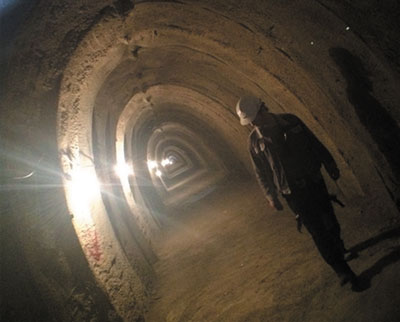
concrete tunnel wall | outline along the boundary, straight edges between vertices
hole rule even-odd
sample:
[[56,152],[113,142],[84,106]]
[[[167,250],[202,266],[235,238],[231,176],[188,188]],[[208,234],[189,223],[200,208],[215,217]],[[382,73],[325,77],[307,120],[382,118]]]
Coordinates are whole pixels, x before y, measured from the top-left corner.
[[[152,246],[162,227],[162,215],[147,206],[146,195],[135,178],[120,180],[107,168],[127,158],[134,162],[140,144],[145,145],[140,158],[144,160],[147,142],[134,134],[139,125],[158,118],[156,128],[164,124],[181,133],[192,127],[202,143],[205,159],[215,160],[220,177],[205,176],[202,188],[226,177],[246,177],[251,170],[246,147],[248,129],[239,125],[233,106],[240,96],[249,93],[260,96],[274,113],[295,113],[312,129],[333,154],[342,172],[340,187],[346,199],[360,198],[385,204],[382,215],[392,213],[399,196],[395,152],[381,147],[380,134],[372,131],[357,109],[359,98],[352,94],[352,75],[358,72],[358,82],[370,81],[374,86],[355,89],[374,99],[375,114],[388,115],[372,125],[399,129],[398,61],[387,55],[391,43],[374,42],[380,31],[364,29],[363,21],[352,10],[365,9],[360,2],[349,9],[329,1],[285,3],[281,2],[235,1],[139,2],[133,7],[129,1],[92,3],[85,6],[63,3],[53,5],[46,1],[38,1],[21,28],[8,62],[1,120],[3,133],[4,167],[11,175],[4,176],[5,186],[14,188],[2,195],[3,247],[17,247],[18,259],[5,253],[11,267],[27,263],[17,277],[14,269],[7,270],[4,279],[11,278],[20,284],[27,279],[30,284],[28,293],[45,312],[34,309],[30,298],[20,301],[7,282],[10,307],[21,307],[6,312],[8,317],[46,314],[59,320],[84,320],[92,314],[103,320],[139,320],[145,310],[154,275],[152,265],[157,259]],[[94,190],[84,198],[75,195],[68,176],[76,161],[90,178],[99,177],[103,183],[110,183],[106,194]],[[11,177],[21,177],[33,169],[35,175],[22,182],[31,189],[25,189]],[[378,225],[383,219],[377,216],[366,219],[366,225]],[[349,73],[348,64],[355,61],[364,66]],[[182,201],[199,191],[190,191],[175,198]],[[389,8],[382,8],[374,17],[378,21]],[[398,131],[390,143],[396,143]]]

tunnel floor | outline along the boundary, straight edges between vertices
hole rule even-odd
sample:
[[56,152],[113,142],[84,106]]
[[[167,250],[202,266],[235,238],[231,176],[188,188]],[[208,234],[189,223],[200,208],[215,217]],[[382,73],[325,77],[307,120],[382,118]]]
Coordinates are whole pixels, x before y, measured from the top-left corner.
[[214,194],[173,214],[169,220],[169,226],[160,242],[156,246],[160,259],[155,267],[158,277],[149,311],[146,316],[146,321],[364,321],[399,321],[400,285],[400,234],[398,228],[394,228],[393,223],[387,223],[388,229],[379,229],[373,233],[362,224],[362,213],[366,211],[379,211],[376,209],[362,209],[356,205],[335,209],[342,228],[342,235],[347,247],[359,250],[359,257],[349,262],[351,266],[369,288],[360,293],[352,292],[349,286],[340,287],[336,276],[320,257],[308,233],[297,233],[294,217],[286,210],[277,213],[269,209],[257,185],[251,182],[224,185]]

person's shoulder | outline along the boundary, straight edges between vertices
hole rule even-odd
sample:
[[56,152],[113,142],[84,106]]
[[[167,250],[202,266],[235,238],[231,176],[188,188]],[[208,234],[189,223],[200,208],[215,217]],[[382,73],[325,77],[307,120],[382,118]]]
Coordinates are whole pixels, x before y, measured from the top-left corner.
[[301,119],[295,115],[293,114],[287,113],[283,113],[281,114],[277,114],[277,116],[288,122],[295,123],[302,123]]

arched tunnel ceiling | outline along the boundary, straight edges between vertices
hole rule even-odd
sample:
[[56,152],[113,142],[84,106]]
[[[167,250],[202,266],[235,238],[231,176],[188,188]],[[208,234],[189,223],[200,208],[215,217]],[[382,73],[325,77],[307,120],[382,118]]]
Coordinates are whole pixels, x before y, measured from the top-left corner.
[[[65,212],[72,217],[73,226],[91,271],[118,314],[127,321],[141,315],[147,304],[147,293],[153,277],[154,251],[151,246],[160,238],[164,209],[196,198],[228,178],[247,178],[252,171],[246,146],[249,129],[239,125],[235,112],[235,103],[241,95],[251,93],[263,98],[272,112],[297,114],[331,151],[342,170],[341,190],[350,200],[372,197],[387,205],[388,213],[394,209],[393,200],[398,192],[393,180],[394,161],[371,135],[348,100],[349,82],[340,64],[343,55],[338,58],[334,55],[345,51],[359,56],[366,66],[372,70],[376,100],[384,101],[395,126],[400,118],[397,75],[389,69],[394,62],[385,60],[385,53],[360,36],[360,31],[345,16],[337,13],[335,4],[326,5],[329,1],[291,3],[286,1],[205,1],[139,1],[133,5],[130,1],[102,2],[83,5],[62,3],[56,6],[41,0],[24,28],[34,27],[42,32],[33,40],[23,28],[16,48],[28,48],[14,59],[15,66],[9,65],[9,87],[4,102],[16,110],[7,114],[9,136],[21,142],[21,133],[30,133],[27,140],[35,150],[60,156],[62,179],[66,193]],[[169,152],[183,165],[168,173],[160,164]],[[110,170],[114,166],[128,164],[135,174],[119,178]],[[47,25],[41,22],[37,13],[44,8],[49,11]],[[77,169],[85,180],[77,182],[69,179]],[[160,177],[147,163],[155,160],[159,163]],[[45,147],[31,141],[39,138],[52,143]],[[28,249],[27,259],[31,261],[36,251]],[[42,33],[48,26],[54,27],[53,33]],[[32,272],[39,271],[40,264],[34,264]],[[32,60],[23,57],[33,52]]]
[[[121,109],[136,92],[146,92],[153,86],[159,84],[183,84],[207,96],[224,103],[226,110],[233,115],[232,106],[240,93],[251,92],[262,96],[273,111],[285,110],[290,106],[291,111],[300,113],[326,141],[330,140],[328,132],[332,126],[345,137],[350,134],[346,129],[338,130],[343,124],[334,110],[327,107],[331,104],[318,84],[286,53],[261,34],[257,34],[244,24],[201,8],[168,3],[169,4],[140,4],[129,18],[107,20],[101,24],[88,36],[82,48],[72,60],[64,81],[64,89],[61,96],[61,108],[75,104],[78,111],[82,105],[90,118],[96,94],[100,89],[108,90],[114,95],[104,95],[109,97],[108,105],[110,109]],[[66,126],[70,128],[80,124],[64,124],[65,112],[61,112],[62,117],[60,127],[62,136]],[[322,125],[327,108],[335,120]],[[174,25],[168,24],[162,14],[171,9],[168,19],[173,19]],[[219,124],[220,131],[225,131],[225,137],[229,136],[230,127],[224,128]],[[242,148],[235,151],[242,151],[242,160],[248,158]],[[166,94],[170,96],[180,96],[179,91]],[[357,184],[355,178],[349,190],[353,190]],[[110,87],[102,84],[103,80],[111,72],[106,82]],[[201,24],[206,18],[208,22],[207,26]],[[225,30],[231,31],[229,35],[225,35]],[[342,159],[342,155],[337,154],[337,159]],[[88,45],[93,51],[86,51]],[[151,19],[153,14],[159,19]],[[74,122],[75,115],[69,122]],[[80,84],[86,86],[79,89]]]

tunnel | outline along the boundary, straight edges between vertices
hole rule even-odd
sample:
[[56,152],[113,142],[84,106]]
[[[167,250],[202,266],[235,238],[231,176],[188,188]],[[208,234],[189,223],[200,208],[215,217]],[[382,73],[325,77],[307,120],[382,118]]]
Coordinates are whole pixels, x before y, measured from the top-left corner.
[[[399,321],[400,217],[400,125],[399,3],[395,1],[289,1],[187,0],[151,1],[111,0],[90,1],[8,0],[0,3],[1,39],[1,221],[1,321],[385,321]],[[340,286],[334,273],[320,257],[307,231],[297,232],[295,219],[286,203],[281,213],[270,208],[255,178],[247,144],[251,126],[242,126],[236,113],[236,102],[245,95],[258,96],[273,114],[296,114],[329,151],[340,168],[341,178],[335,182],[322,170],[329,191],[339,201],[334,207],[346,245],[360,255],[348,263],[368,286],[358,294]]]

